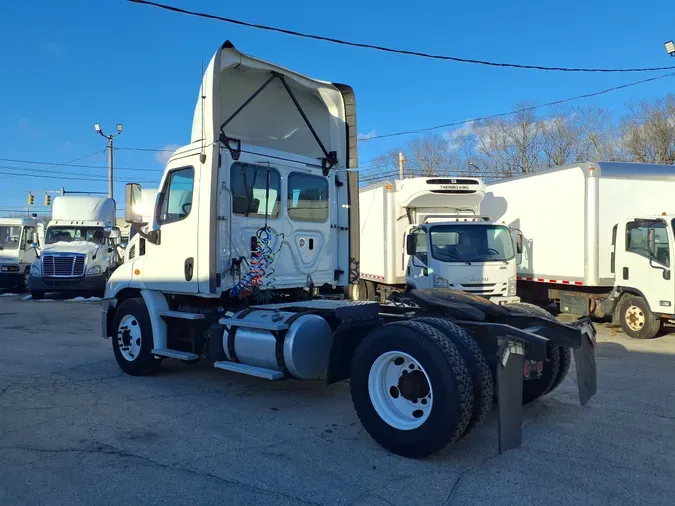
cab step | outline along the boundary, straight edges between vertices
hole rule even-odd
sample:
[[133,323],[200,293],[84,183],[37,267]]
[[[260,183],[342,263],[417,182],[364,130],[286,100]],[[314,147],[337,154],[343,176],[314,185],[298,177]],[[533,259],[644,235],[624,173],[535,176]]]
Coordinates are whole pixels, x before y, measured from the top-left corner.
[[176,359],[183,360],[195,360],[200,358],[200,356],[194,353],[176,350],[166,349],[153,349],[151,352],[152,354],[160,357]]
[[285,376],[282,372],[234,362],[224,361],[217,361],[213,363],[215,368],[257,377],[269,380],[277,380],[281,379]]
[[160,311],[159,313],[161,317],[180,319],[189,320],[195,320],[204,319],[205,317],[204,313],[194,313],[190,312],[176,311],[167,310],[165,311]]

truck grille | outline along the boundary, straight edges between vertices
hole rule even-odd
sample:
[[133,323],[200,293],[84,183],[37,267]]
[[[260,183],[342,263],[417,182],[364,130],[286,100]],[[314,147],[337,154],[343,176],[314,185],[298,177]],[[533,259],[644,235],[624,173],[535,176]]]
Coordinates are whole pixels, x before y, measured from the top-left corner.
[[68,277],[78,277],[84,275],[85,257],[82,255],[74,255],[60,256],[46,255],[42,257],[43,271],[43,276]]
[[479,282],[474,284],[461,284],[461,289],[466,292],[478,295],[504,295],[507,289],[507,284],[505,283],[498,284],[490,283],[480,284]]

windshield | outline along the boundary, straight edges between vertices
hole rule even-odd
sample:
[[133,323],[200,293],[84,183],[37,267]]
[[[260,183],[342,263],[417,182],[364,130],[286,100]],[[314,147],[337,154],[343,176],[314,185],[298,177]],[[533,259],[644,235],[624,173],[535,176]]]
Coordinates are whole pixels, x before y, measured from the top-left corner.
[[497,225],[470,225],[441,225],[429,227],[432,258],[445,262],[463,262],[504,261],[513,259],[515,255],[511,234],[508,227]]
[[71,226],[67,227],[49,227],[46,234],[46,244],[53,244],[59,242],[63,242],[86,241],[98,244],[103,244],[104,240],[102,227],[76,227]]
[[19,249],[20,241],[21,227],[15,226],[4,225],[0,225],[0,249],[7,250],[15,250]]

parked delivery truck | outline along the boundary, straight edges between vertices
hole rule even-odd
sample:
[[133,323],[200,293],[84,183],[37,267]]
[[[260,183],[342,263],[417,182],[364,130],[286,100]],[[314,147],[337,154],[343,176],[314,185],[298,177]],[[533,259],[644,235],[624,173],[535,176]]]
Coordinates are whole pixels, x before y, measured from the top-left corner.
[[118,249],[120,236],[119,229],[115,226],[115,202],[112,198],[80,195],[66,195],[55,197],[52,203],[52,215],[45,232],[45,243],[38,258],[32,262],[30,285],[32,298],[37,299],[43,298],[46,292],[61,292],[103,294],[107,278],[120,262],[120,253]]
[[651,338],[657,334],[665,321],[673,318],[675,302],[675,278],[672,274],[675,250],[674,218],[675,212],[675,166],[625,163],[588,162],[562,166],[489,184],[481,208],[483,213],[521,230],[523,234],[523,255],[518,267],[518,290],[521,298],[540,304],[558,303],[561,311],[583,315],[608,316],[630,336],[636,338]]
[[480,178],[458,178],[418,177],[398,180],[388,180],[361,188],[359,194],[361,247],[361,279],[358,286],[359,298],[385,300],[415,288],[450,288],[485,297],[499,304],[519,302],[516,292],[516,273],[518,238],[519,233],[502,224],[491,222],[487,217],[479,215],[480,205],[485,193],[485,185]]
[[44,227],[36,218],[27,217],[25,218],[0,218],[0,288],[18,289],[24,291],[30,291],[30,266],[38,254],[38,250],[42,243],[42,238],[44,234]]
[[119,367],[128,374],[142,376],[158,372],[162,360],[171,359],[192,363],[205,358],[217,369],[273,380],[289,378],[335,382],[349,378],[355,410],[370,435],[388,450],[408,457],[423,457],[436,452],[478,426],[498,397],[500,416],[500,449],[514,448],[520,443],[522,404],[554,390],[566,376],[574,349],[582,405],[595,393],[594,328],[587,317],[564,325],[527,306],[493,304],[485,299],[449,289],[420,289],[409,292],[412,303],[403,307],[350,299],[343,295],[358,283],[360,247],[355,94],[349,86],[312,78],[242,53],[228,41],[219,48],[206,68],[196,104],[190,143],[176,150],[167,163],[147,226],[134,210],[143,193],[138,184],[127,185],[126,219],[138,227],[139,248],[109,276],[103,303],[102,334],[110,340]]

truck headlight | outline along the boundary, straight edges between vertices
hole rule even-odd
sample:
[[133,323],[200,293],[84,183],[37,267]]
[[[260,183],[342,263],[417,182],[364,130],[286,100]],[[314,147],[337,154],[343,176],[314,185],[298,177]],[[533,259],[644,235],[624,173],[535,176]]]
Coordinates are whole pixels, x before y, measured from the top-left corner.
[[100,265],[94,265],[87,270],[86,275],[87,276],[92,276],[101,274],[102,270]]
[[449,284],[448,280],[444,277],[433,274],[432,281],[433,279],[433,287],[436,288],[448,288]]
[[31,275],[41,276],[41,266],[40,262],[36,262],[31,265]]
[[516,295],[517,287],[517,277],[515,276],[508,280],[507,291],[507,296],[514,296]]

